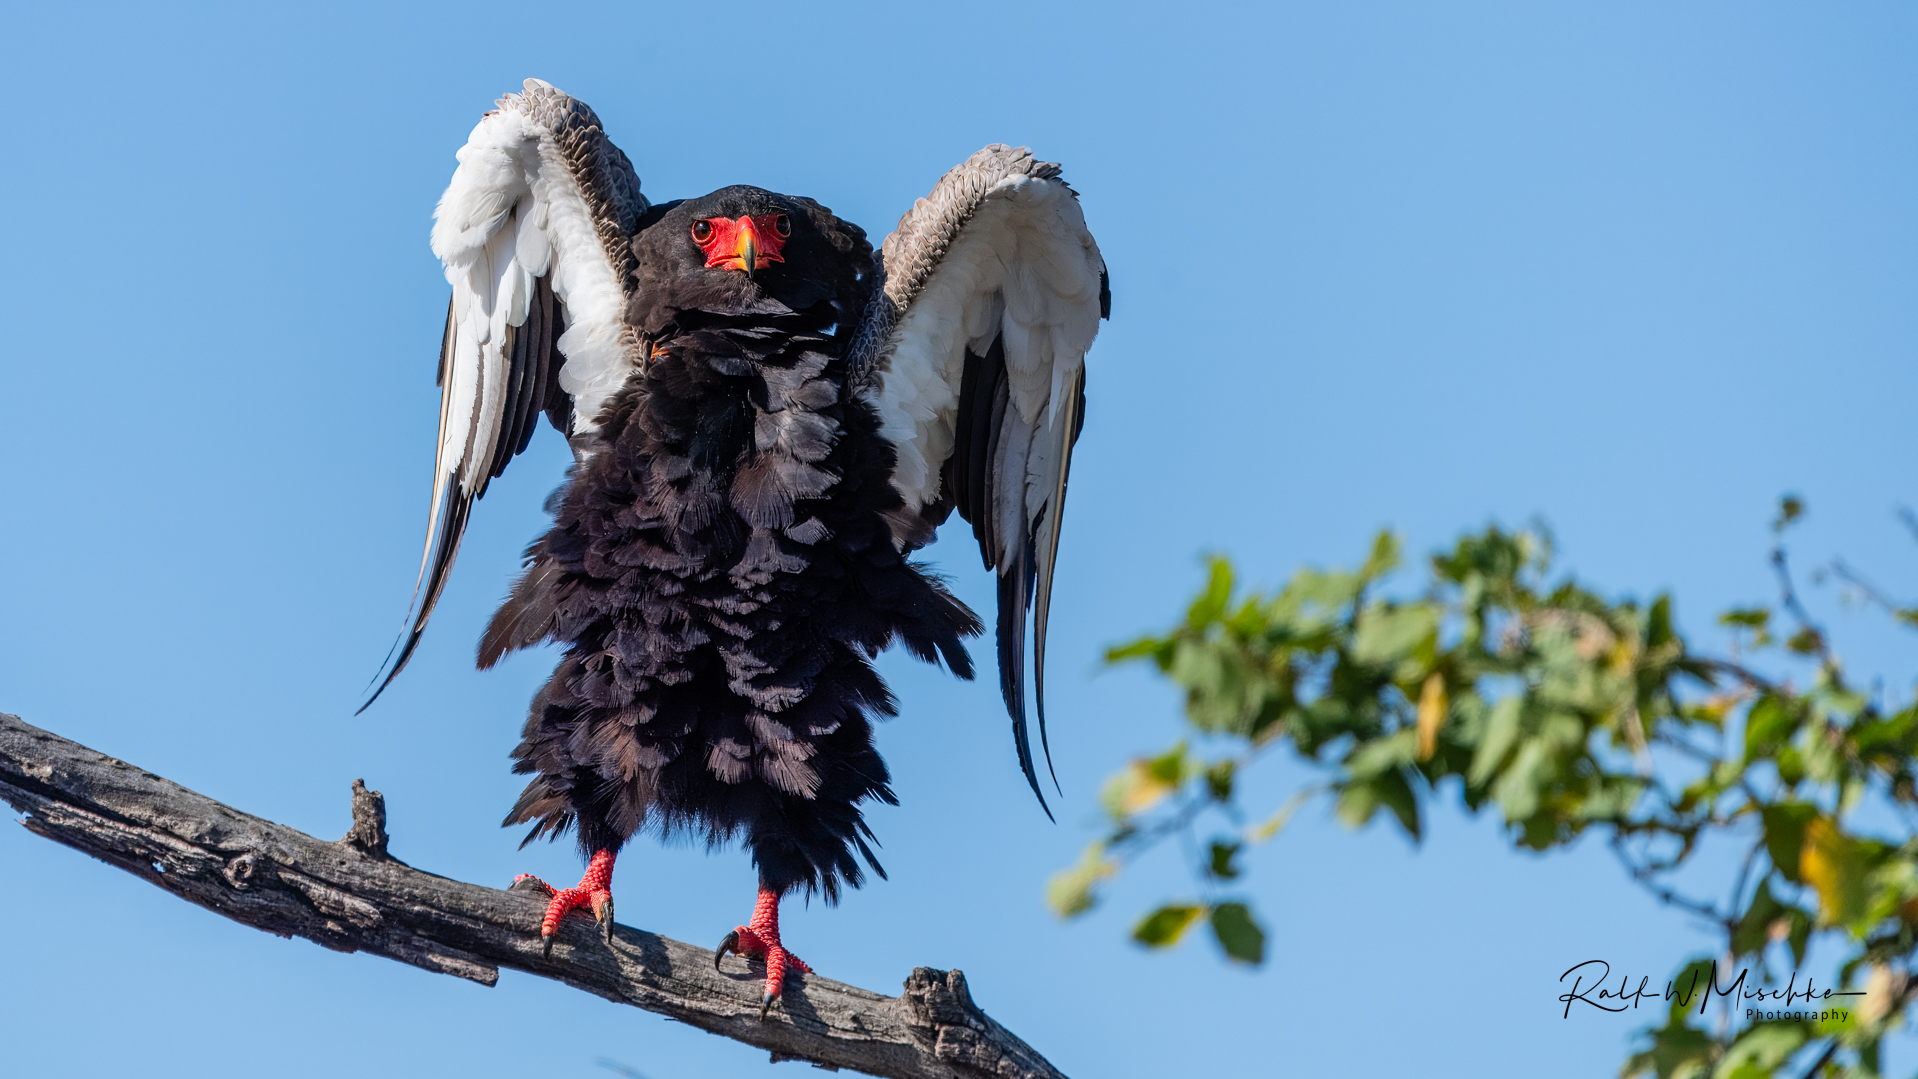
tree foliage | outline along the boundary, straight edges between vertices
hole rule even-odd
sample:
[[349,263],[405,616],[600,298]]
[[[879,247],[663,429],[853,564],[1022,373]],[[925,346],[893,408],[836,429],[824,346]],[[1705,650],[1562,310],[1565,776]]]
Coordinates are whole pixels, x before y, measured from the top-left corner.
[[[1894,705],[1856,687],[1796,596],[1782,537],[1805,507],[1786,497],[1774,526],[1778,603],[1724,612],[1732,644],[1722,655],[1695,650],[1675,628],[1671,598],[1612,600],[1551,570],[1552,544],[1542,531],[1485,530],[1432,557],[1421,592],[1395,596],[1381,585],[1401,560],[1397,539],[1382,533],[1357,571],[1301,571],[1275,594],[1241,594],[1226,560],[1212,560],[1208,582],[1175,627],[1110,650],[1109,663],[1147,663],[1183,690],[1188,739],[1115,773],[1100,792],[1109,827],[1047,890],[1053,908],[1068,918],[1092,908],[1106,883],[1143,851],[1169,838],[1183,839],[1199,895],[1146,912],[1131,934],[1146,947],[1169,947],[1204,927],[1231,961],[1257,965],[1266,957],[1265,935],[1241,889],[1245,848],[1272,840],[1305,802],[1323,798],[1354,828],[1381,816],[1417,842],[1437,787],[1456,790],[1468,812],[1497,812],[1514,846],[1546,852],[1594,831],[1612,846],[1629,875],[1664,902],[1700,916],[1724,942],[1719,954],[1769,977],[1769,962],[1795,970],[1815,944],[1832,952],[1847,988],[1869,990],[1848,1022],[1765,1021],[1708,1025],[1697,1006],[1676,1005],[1622,1069],[1627,1077],[1878,1075],[1879,1046],[1918,988],[1910,976],[1918,928],[1918,704]],[[1246,805],[1238,779],[1255,760],[1281,746],[1313,765],[1319,777],[1274,808]],[[1734,845],[1740,870],[1716,898],[1685,894],[1672,881],[1706,845]],[[1905,625],[1918,625],[1918,610],[1891,602],[1840,563],[1837,576]],[[1674,980],[1705,969],[1692,960]]]

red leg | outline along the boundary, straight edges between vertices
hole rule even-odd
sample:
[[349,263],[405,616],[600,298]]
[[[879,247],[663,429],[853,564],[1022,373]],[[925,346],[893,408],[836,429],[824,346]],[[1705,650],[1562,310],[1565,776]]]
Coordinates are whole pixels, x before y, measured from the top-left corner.
[[609,886],[615,859],[615,851],[603,849],[594,853],[579,885],[573,888],[555,889],[531,874],[521,874],[514,879],[514,888],[531,887],[543,891],[551,897],[541,925],[543,951],[549,956],[561,921],[566,913],[576,908],[589,909],[600,923],[603,939],[611,946],[615,910]]
[[765,960],[767,968],[765,995],[762,1004],[762,1019],[766,1016],[771,1004],[782,996],[786,976],[790,969],[810,974],[811,968],[782,945],[779,928],[779,913],[780,895],[762,887],[758,893],[754,914],[748,924],[737,927],[723,939],[715,956],[715,970],[719,969],[720,960],[730,952],[736,951],[745,957]]

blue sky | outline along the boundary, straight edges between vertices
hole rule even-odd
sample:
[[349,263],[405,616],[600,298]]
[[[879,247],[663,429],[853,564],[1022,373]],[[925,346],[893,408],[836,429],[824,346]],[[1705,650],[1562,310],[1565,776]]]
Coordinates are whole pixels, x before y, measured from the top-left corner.
[[[1683,624],[1707,640],[1718,607],[1770,596],[1764,525],[1781,490],[1811,501],[1797,553],[1807,566],[1841,553],[1905,595],[1918,594],[1918,555],[1891,516],[1913,491],[1918,213],[1918,13],[1895,4],[1040,4],[949,7],[751,5],[6,5],[0,30],[15,119],[0,180],[11,213],[0,278],[12,315],[0,376],[0,708],[250,811],[328,837],[345,831],[353,777],[386,792],[396,855],[431,872],[503,885],[517,872],[576,877],[571,844],[525,849],[495,825],[520,787],[505,759],[550,654],[475,673],[471,650],[564,466],[564,444],[547,430],[480,504],[455,578],[417,660],[371,713],[350,714],[399,623],[425,518],[445,284],[425,244],[430,210],[478,113],[533,74],[591,103],[659,200],[743,182],[815,197],[878,236],[948,167],[988,141],[1022,144],[1065,165],[1112,271],[1115,317],[1096,344],[1055,607],[1052,747],[1066,795],[1058,826],[1046,824],[1019,777],[990,678],[964,686],[894,655],[884,665],[906,708],[880,735],[903,805],[871,813],[892,880],[787,915],[787,940],[824,974],[892,992],[915,964],[964,968],[981,1005],[1074,1076],[1325,1074],[1613,1075],[1641,1018],[1559,1014],[1557,974],[1593,955],[1660,980],[1707,940],[1631,888],[1600,845],[1542,858],[1506,854],[1494,823],[1441,808],[1424,848],[1308,814],[1254,860],[1251,891],[1271,930],[1265,970],[1228,970],[1205,943],[1147,956],[1121,940],[1137,912],[1186,886],[1173,857],[1147,862],[1089,918],[1063,926],[1042,905],[1043,880],[1094,835],[1099,778],[1178,735],[1175,695],[1140,671],[1100,672],[1103,647],[1170,621],[1214,550],[1270,583],[1303,564],[1353,563],[1381,525],[1423,552],[1484,521],[1549,520],[1569,566],[1615,593],[1677,589]],[[252,1061],[283,1076],[602,1075],[609,1056],[659,1079],[764,1074],[764,1054],[510,971],[493,990],[240,927],[11,826],[0,830],[0,1035],[19,1074],[184,1076]],[[754,878],[745,856],[637,843],[615,878],[623,921],[708,945],[748,914]],[[1814,592],[1851,659],[1908,692],[1910,641]],[[971,604],[989,610],[991,591],[962,530],[933,551]],[[1276,761],[1261,780],[1276,798],[1300,772]]]

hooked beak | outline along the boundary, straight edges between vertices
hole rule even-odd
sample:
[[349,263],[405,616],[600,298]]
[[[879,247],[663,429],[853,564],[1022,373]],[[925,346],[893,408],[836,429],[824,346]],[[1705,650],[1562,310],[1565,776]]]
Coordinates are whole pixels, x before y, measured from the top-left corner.
[[760,244],[756,226],[750,216],[739,218],[738,225],[736,256],[739,260],[740,267],[750,278],[758,264]]
[[744,215],[737,218],[717,217],[702,219],[702,223],[694,228],[693,240],[706,256],[706,265],[711,268],[742,271],[750,277],[756,270],[784,261],[781,251],[785,238],[782,234],[783,214],[764,214],[757,217]]

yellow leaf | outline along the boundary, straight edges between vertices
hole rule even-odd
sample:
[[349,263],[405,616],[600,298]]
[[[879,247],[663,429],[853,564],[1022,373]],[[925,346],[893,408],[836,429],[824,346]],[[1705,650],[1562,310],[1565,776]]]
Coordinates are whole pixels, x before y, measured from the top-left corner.
[[1061,918],[1072,918],[1092,908],[1097,899],[1095,888],[1102,881],[1116,874],[1119,865],[1105,857],[1105,846],[1103,842],[1095,842],[1086,849],[1077,865],[1055,874],[1048,883],[1046,889],[1046,901]]
[[1297,791],[1272,817],[1247,833],[1247,838],[1254,843],[1263,843],[1272,839],[1282,830],[1299,807],[1314,793],[1311,789]]
[[1876,1023],[1886,1018],[1891,1012],[1893,1005],[1902,994],[1906,985],[1907,975],[1895,971],[1883,964],[1873,964],[1864,988],[1865,998],[1859,1008],[1860,1017],[1867,1023]]
[[1151,760],[1137,759],[1109,779],[1101,792],[1102,800],[1110,815],[1120,820],[1151,808],[1176,790],[1176,786],[1163,780],[1154,774]]
[[1436,750],[1437,738],[1448,709],[1448,695],[1443,675],[1434,671],[1424,682],[1417,707],[1418,760],[1428,760]]
[[1176,944],[1190,926],[1205,912],[1205,908],[1195,905],[1167,905],[1149,914],[1135,926],[1132,935],[1134,940],[1151,947],[1166,947]]
[[1824,925],[1835,926],[1848,924],[1858,916],[1864,900],[1865,870],[1862,854],[1855,840],[1845,834],[1828,818],[1821,815],[1811,820],[1805,827],[1799,867],[1800,877],[1815,888],[1820,900],[1819,920]]

